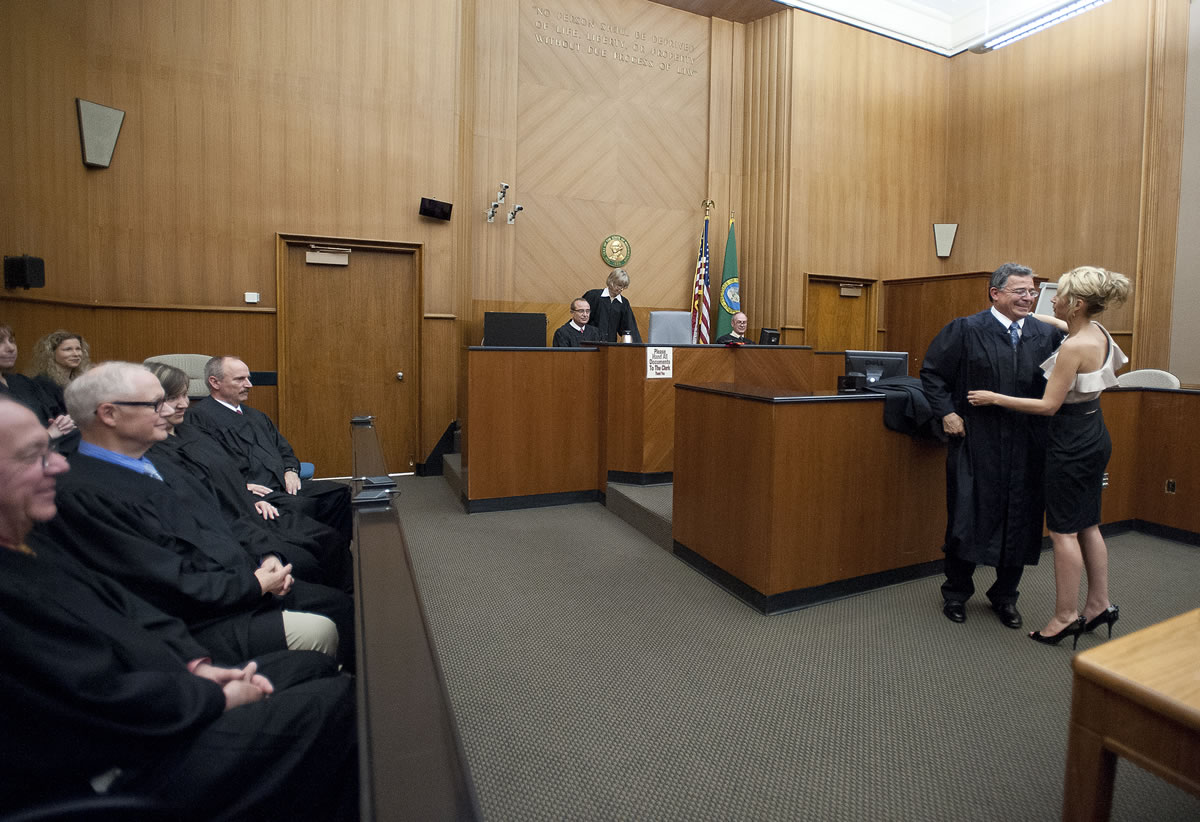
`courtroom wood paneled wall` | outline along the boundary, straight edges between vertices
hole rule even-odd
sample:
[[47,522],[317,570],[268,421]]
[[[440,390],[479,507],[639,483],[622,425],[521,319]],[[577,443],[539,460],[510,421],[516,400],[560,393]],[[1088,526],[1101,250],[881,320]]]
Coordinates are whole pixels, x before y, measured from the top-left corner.
[[[719,277],[730,209],[738,214],[739,272],[752,327],[783,327],[786,342],[805,343],[804,274],[884,280],[981,270],[1015,258],[1051,277],[1081,262],[1105,265],[1139,277],[1137,304],[1108,319],[1111,327],[1131,333],[1137,365],[1159,365],[1159,328],[1168,339],[1174,203],[1186,0],[1119,0],[997,53],[944,58],[798,10],[783,10],[747,23],[711,19],[647,0],[565,0],[537,5],[508,0],[310,0],[304,3],[164,4],[155,0],[54,0],[0,4],[0,175],[9,194],[0,206],[0,250],[45,257],[49,285],[38,296],[92,307],[99,317],[131,307],[243,309],[242,293],[257,290],[263,310],[275,307],[273,236],[278,232],[370,238],[419,245],[424,259],[423,313],[453,317],[453,332],[421,330],[450,344],[424,347],[421,407],[424,450],[428,449],[463,405],[464,352],[486,305],[561,304],[605,279],[599,241],[618,232],[633,242],[631,298],[639,310],[687,307],[705,196],[716,200],[710,238],[713,280]],[[111,169],[87,171],[80,162],[74,96],[121,108],[127,113]],[[274,334],[248,322],[226,330],[228,345],[260,359],[256,338]],[[934,257],[931,224],[943,221],[961,224],[951,258]],[[450,224],[417,216],[422,195],[455,203]],[[25,342],[62,323],[48,307],[18,333]],[[116,324],[97,323],[89,339],[105,350],[122,348]],[[482,219],[502,180],[512,187],[493,224]],[[4,292],[3,316],[30,295]],[[172,328],[188,324],[202,320],[172,312]],[[503,218],[517,202],[525,207],[512,226]]]

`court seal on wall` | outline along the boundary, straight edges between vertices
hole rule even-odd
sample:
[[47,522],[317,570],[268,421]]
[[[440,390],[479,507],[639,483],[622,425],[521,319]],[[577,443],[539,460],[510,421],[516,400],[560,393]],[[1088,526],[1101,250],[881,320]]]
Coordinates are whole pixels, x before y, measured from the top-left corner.
[[626,265],[631,257],[631,247],[627,239],[620,235],[614,234],[605,238],[601,247],[601,256],[606,264],[614,268]]

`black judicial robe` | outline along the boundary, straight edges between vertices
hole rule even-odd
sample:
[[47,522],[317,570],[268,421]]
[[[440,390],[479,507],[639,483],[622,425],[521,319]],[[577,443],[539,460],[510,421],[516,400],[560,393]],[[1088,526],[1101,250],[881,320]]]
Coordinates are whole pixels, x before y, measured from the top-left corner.
[[[288,442],[264,413],[243,403],[241,415],[210,397],[195,403],[188,409],[185,419],[220,443],[236,462],[245,482],[263,485],[274,490],[284,490],[284,474],[288,471],[299,472],[299,462]],[[304,506],[305,513],[337,531],[348,545],[352,538],[352,515],[349,487],[336,482],[308,480],[302,483],[298,498]]]
[[[346,590],[353,590],[348,546],[336,531],[305,515],[292,496],[280,491],[261,498],[250,492],[231,457],[215,440],[192,426],[179,425],[173,435],[151,447],[146,456],[157,466],[164,461],[175,465],[181,472],[202,479],[240,542],[254,557],[274,553],[292,563],[296,577]],[[253,506],[262,498],[279,508],[279,517],[266,521]]]
[[642,340],[629,300],[623,296],[619,302],[602,296],[603,288],[586,291],[582,297],[592,307],[588,325],[596,327],[599,332],[601,341],[615,342],[620,332],[627,330],[631,333],[632,342],[641,344]]
[[931,343],[921,369],[921,383],[937,420],[954,411],[964,419],[965,437],[950,437],[947,458],[947,525],[944,550],[964,560],[999,568],[1037,563],[1041,548],[1044,504],[1044,454],[1046,418],[1008,410],[997,406],[971,407],[966,398],[968,390],[987,390],[1019,397],[1041,398],[1046,385],[1040,365],[1058,346],[1063,336],[1056,329],[1029,316],[1025,319],[1019,346],[1014,355],[1007,329],[988,311],[957,319],[943,328]]
[[582,347],[583,342],[600,342],[600,334],[596,327],[589,324],[583,327],[582,333],[576,330],[568,321],[554,332],[552,343],[552,347]]
[[745,344],[750,345],[754,344],[751,340],[745,337],[736,337],[731,333],[718,337],[713,343],[726,345],[733,344]]
[[331,811],[329,795],[338,793],[334,780],[353,780],[354,773],[333,773],[342,757],[355,762],[353,694],[349,678],[335,675],[326,656],[309,652],[285,652],[259,666],[277,688],[271,699],[225,711],[221,686],[187,672],[187,661],[208,655],[179,622],[133,596],[116,583],[60,557],[33,556],[0,547],[0,711],[0,814],[36,801],[91,793],[86,781],[117,766],[125,771],[110,791],[149,794],[210,819],[334,818],[309,815],[308,802]]
[[[7,387],[0,383],[0,394],[6,394],[32,410],[44,427],[53,419],[67,413],[62,388],[49,379],[42,377],[29,377],[16,373],[4,374]],[[65,454],[74,452],[77,448],[80,436],[78,431],[73,431],[60,438],[56,444],[56,449]]]
[[265,596],[254,573],[259,562],[244,549],[222,518],[216,503],[198,482],[190,480],[170,464],[156,465],[164,482],[108,462],[77,453],[69,458],[70,470],[57,478],[57,517],[34,527],[35,538],[44,538],[95,571],[108,576],[154,606],[184,621],[193,635],[221,661],[247,659],[259,653],[286,649],[281,610],[307,611],[328,616],[339,628],[339,658],[352,670],[354,659],[353,602],[345,593],[299,580],[285,597]]

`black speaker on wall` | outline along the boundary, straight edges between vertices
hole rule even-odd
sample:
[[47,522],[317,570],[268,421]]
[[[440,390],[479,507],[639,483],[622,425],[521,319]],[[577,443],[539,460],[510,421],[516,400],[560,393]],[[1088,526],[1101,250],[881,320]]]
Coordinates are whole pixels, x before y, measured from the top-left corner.
[[451,203],[445,202],[430,198],[423,197],[420,202],[419,215],[440,220],[450,220],[452,207]]
[[23,288],[27,289],[45,287],[45,276],[44,259],[23,254],[22,256],[5,256],[3,260],[4,272],[4,287],[8,289]]

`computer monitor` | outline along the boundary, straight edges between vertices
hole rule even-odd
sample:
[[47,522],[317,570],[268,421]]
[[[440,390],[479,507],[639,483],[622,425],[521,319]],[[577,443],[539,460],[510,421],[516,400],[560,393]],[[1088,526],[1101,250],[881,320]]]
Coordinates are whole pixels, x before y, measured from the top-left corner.
[[649,343],[657,345],[686,345],[692,342],[691,311],[679,311],[657,310],[650,312],[649,321]]
[[484,336],[482,344],[489,347],[545,347],[547,322],[545,313],[501,312],[484,312]]
[[766,328],[761,328],[758,345],[780,345],[780,332],[778,329]]
[[845,355],[845,372],[846,376],[857,375],[865,376],[868,384],[872,384],[883,378],[904,376],[908,376],[908,356],[906,352],[868,351],[846,350]]

